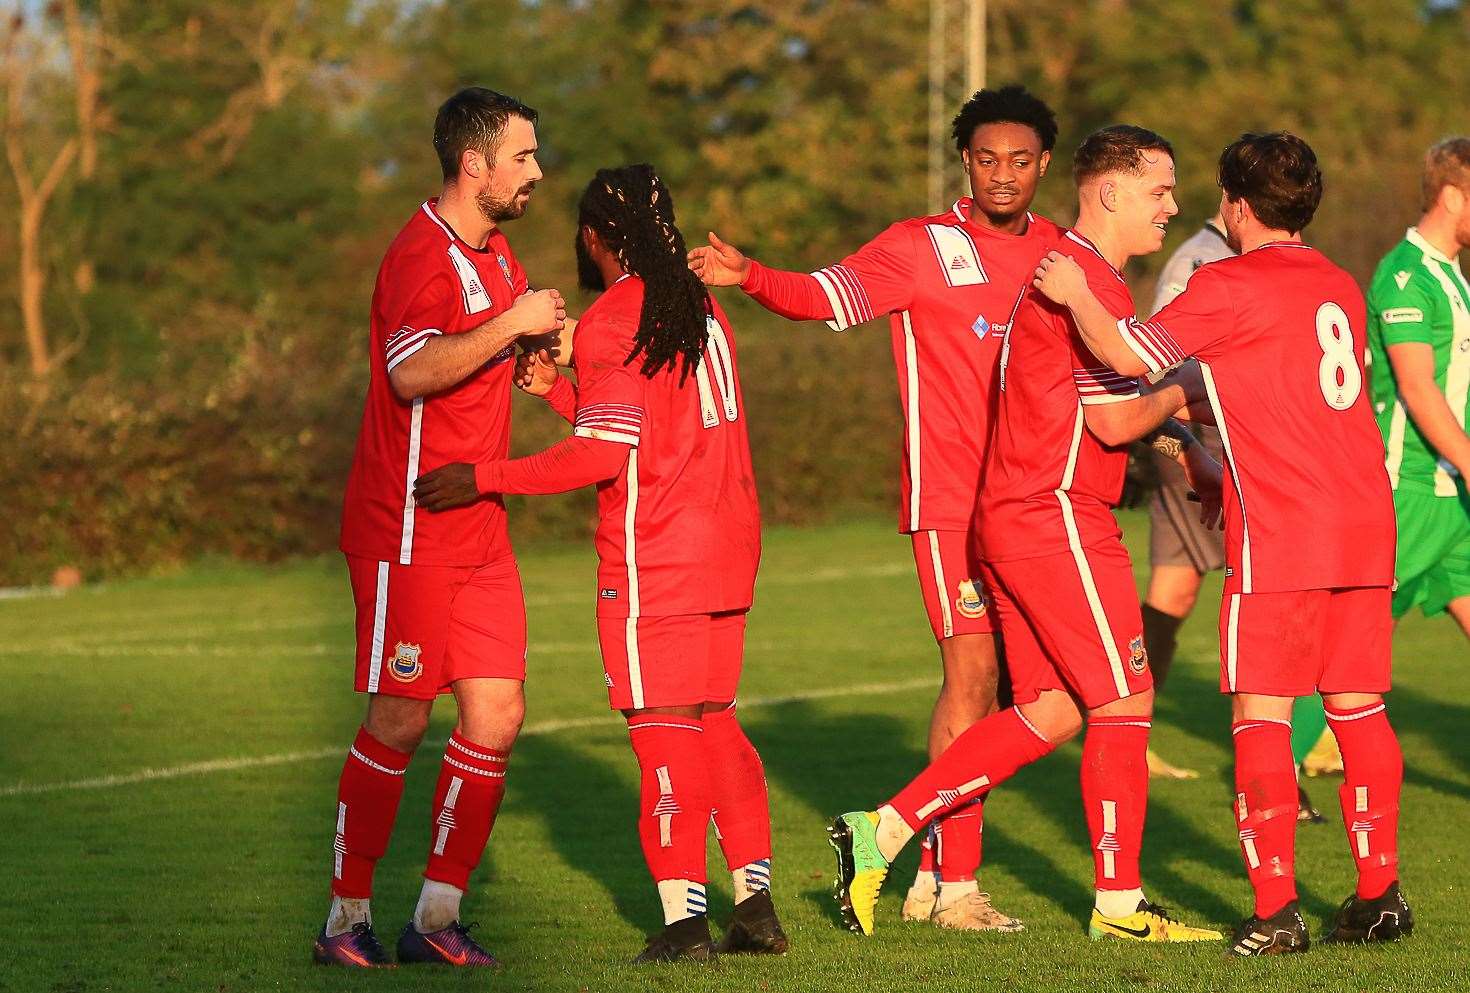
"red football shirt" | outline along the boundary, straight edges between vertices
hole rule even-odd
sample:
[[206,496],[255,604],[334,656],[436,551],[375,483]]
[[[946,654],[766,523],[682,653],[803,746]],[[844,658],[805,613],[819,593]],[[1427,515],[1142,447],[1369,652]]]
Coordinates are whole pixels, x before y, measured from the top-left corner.
[[393,240],[380,267],[373,296],[369,339],[371,368],[365,406],[344,501],[340,548],[347,553],[396,563],[463,566],[485,564],[510,553],[503,500],[496,494],[461,508],[435,513],[418,511],[412,499],[413,482],[421,473],[452,462],[476,463],[505,457],[508,451],[513,348],[508,347],[455,387],[407,402],[393,393],[389,370],[424,346],[433,336],[468,331],[509,308],[527,290],[527,279],[498,227],[482,250],[463,242],[434,212],[434,200],[422,205]]
[[1020,295],[1029,283],[1037,263],[1060,237],[1061,229],[1047,219],[1028,213],[1029,226],[1022,236],[1004,233],[971,221],[972,201],[966,196],[942,214],[898,221],[840,263],[814,272],[830,300],[835,318],[827,323],[838,331],[888,313],[905,425],[899,530],[970,530],[990,425],[999,345]]
[[1155,372],[1190,355],[1199,359],[1226,454],[1226,593],[1268,592],[1392,584],[1396,526],[1382,443],[1364,386],[1367,308],[1354,280],[1315,249],[1298,242],[1274,242],[1242,255],[1206,264],[1192,276],[1184,292],[1149,321],[1120,320],[1119,329],[1134,352]]
[[[1084,405],[1125,401],[1139,396],[1137,380],[1110,371],[1083,343],[1070,314],[1033,288],[1022,299],[1003,344],[999,374],[999,401],[976,514],[976,529],[984,558],[993,561],[1029,558],[1078,550],[1121,537],[1111,509],[1121,496],[1128,458],[1126,447],[1108,448],[1085,428]],[[1076,260],[1086,275],[1089,287],[1109,311],[1123,318],[1133,312],[1131,297],[1122,277],[1086,239],[1069,230],[1055,250]]]
[[708,322],[709,340],[699,369],[681,380],[681,364],[648,377],[639,372],[642,356],[628,362],[638,324],[644,290],[642,279],[625,275],[585,311],[577,327],[573,360],[578,380],[574,435],[631,444],[628,461],[616,478],[598,485],[598,615],[608,617],[683,615],[745,609],[751,605],[760,552],[760,519],[733,334],[717,301]]

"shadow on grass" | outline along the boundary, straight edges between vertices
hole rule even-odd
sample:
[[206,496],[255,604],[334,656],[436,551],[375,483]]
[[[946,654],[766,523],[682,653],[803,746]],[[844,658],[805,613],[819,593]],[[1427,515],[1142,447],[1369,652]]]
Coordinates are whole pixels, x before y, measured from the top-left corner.
[[[839,813],[861,806],[879,804],[927,765],[926,753],[916,746],[917,730],[911,723],[886,714],[826,714],[805,701],[764,709],[758,721],[748,723],[749,734],[762,754],[768,776],[816,812],[810,828],[814,835]],[[1046,852],[1003,824],[988,820],[985,829],[986,864],[1004,869],[1021,880],[1038,896],[1069,906],[1090,906],[1091,890],[1074,878]],[[917,845],[910,845],[894,864],[883,900],[900,903],[917,862]],[[1057,773],[1044,768],[1053,762],[1042,762],[1021,791],[1058,792]],[[812,887],[802,895],[817,905],[836,923],[839,917],[828,889]],[[1069,816],[1081,825],[1076,796],[1074,763]],[[821,868],[832,874],[832,861]],[[803,866],[797,871],[808,872],[812,867]],[[1080,844],[1087,844],[1084,830]]]
[[540,817],[551,845],[567,865],[605,890],[615,913],[631,924],[651,934],[663,926],[659,904],[642,855],[636,829],[639,807],[636,762],[630,748],[624,756],[624,770],[593,755],[588,749],[575,747],[552,734],[526,737],[516,744],[514,773],[522,783],[535,782],[535,793],[527,796],[521,811]]

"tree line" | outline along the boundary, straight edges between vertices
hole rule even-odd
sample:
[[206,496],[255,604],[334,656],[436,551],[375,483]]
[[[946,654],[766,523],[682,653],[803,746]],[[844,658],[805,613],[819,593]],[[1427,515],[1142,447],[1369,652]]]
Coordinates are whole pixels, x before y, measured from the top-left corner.
[[[429,139],[434,109],[455,88],[473,82],[514,94],[539,109],[545,179],[527,216],[506,229],[535,283],[575,296],[574,202],[596,167],[653,161],[674,191],[681,224],[692,243],[712,228],[765,262],[811,269],[847,253],[895,218],[925,212],[927,0],[705,0],[651,4],[630,0],[501,0],[472,4],[370,0],[20,0],[0,30],[5,177],[0,178],[0,402],[8,427],[0,474],[10,498],[0,582],[35,582],[67,562],[94,576],[130,572],[211,554],[266,558],[331,549],[367,371],[367,309],[377,264],[388,240],[439,179]],[[1449,0],[1255,0],[1203,5],[1154,0],[990,0],[989,79],[1024,82],[1056,108],[1063,134],[1037,206],[1063,224],[1071,219],[1070,152],[1090,129],[1124,120],[1164,132],[1177,146],[1182,214],[1171,227],[1171,247],[1213,211],[1215,155],[1241,130],[1291,128],[1311,140],[1325,167],[1327,197],[1309,238],[1362,279],[1416,215],[1419,161],[1432,140],[1468,129],[1463,81],[1470,77],[1470,10]],[[898,415],[886,329],[878,322],[840,336],[774,319],[726,293],[739,336],[757,467],[768,520],[803,523],[845,513],[891,513],[897,485]],[[589,494],[513,506],[518,536],[581,534],[592,520]],[[516,398],[515,448],[538,448],[565,429],[536,403]],[[1131,272],[1140,302],[1168,249]]]

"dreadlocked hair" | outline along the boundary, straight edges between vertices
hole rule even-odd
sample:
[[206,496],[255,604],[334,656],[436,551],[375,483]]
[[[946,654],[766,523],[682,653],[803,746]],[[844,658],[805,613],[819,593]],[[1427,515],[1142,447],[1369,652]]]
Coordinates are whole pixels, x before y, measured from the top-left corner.
[[585,191],[579,204],[579,225],[594,229],[625,270],[644,281],[644,296],[634,344],[626,363],[642,356],[641,373],[650,378],[663,369],[681,365],[680,382],[698,366],[707,341],[707,316],[713,311],[707,288],[687,266],[685,240],[676,225],[671,195],[650,164],[638,164],[598,171]]

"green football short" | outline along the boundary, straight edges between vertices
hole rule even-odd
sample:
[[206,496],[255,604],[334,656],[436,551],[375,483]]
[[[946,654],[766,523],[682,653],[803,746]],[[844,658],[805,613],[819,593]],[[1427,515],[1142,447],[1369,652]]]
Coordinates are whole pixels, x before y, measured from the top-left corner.
[[1435,496],[1429,489],[1402,485],[1394,494],[1398,533],[1395,569],[1397,584],[1392,603],[1392,613],[1396,620],[1418,605],[1427,617],[1444,612],[1450,601],[1470,594],[1470,500],[1463,486],[1456,498]]

